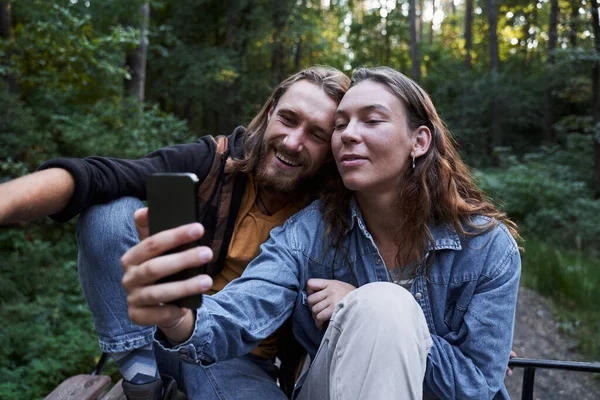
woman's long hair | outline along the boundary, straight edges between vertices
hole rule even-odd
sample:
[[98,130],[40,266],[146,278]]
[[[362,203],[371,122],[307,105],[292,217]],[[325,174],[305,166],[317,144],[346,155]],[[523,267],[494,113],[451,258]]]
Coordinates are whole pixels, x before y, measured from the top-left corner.
[[[405,109],[409,129],[411,133],[421,126],[427,126],[433,135],[428,152],[415,160],[415,168],[410,167],[406,169],[398,191],[397,209],[402,218],[394,239],[399,248],[396,258],[397,266],[404,266],[412,262],[423,263],[429,243],[433,249],[433,239],[428,225],[443,224],[452,224],[456,231],[463,235],[476,235],[487,231],[495,226],[499,221],[506,225],[513,237],[518,238],[517,226],[486,199],[483,193],[475,184],[467,167],[458,154],[451,133],[438,115],[434,106],[426,92],[416,83],[396,70],[386,67],[371,68],[360,68],[353,73],[351,87],[363,81],[371,81],[381,84],[401,101]],[[322,205],[328,232],[334,235],[334,243],[341,244],[341,239],[349,224],[349,216],[348,207],[352,192],[344,187],[341,178],[330,182],[330,187],[322,194]],[[472,218],[477,215],[491,217],[490,222],[484,226],[475,226],[472,222]],[[412,164],[412,158],[407,164]]]

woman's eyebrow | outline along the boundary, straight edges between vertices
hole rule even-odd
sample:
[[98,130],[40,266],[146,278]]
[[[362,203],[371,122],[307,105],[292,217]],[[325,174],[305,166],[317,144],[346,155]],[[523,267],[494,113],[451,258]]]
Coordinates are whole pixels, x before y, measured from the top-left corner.
[[[376,104],[372,104],[359,107],[358,110],[360,112],[369,112],[373,111],[388,114],[392,112],[389,108],[381,104],[377,103]],[[338,116],[342,115],[344,116],[348,115],[346,111],[342,109],[337,109],[334,115],[334,116]]]
[[361,108],[361,111],[365,111],[367,112],[374,111],[384,113],[391,113],[391,110],[387,107],[381,104],[371,104],[373,105],[368,105]]

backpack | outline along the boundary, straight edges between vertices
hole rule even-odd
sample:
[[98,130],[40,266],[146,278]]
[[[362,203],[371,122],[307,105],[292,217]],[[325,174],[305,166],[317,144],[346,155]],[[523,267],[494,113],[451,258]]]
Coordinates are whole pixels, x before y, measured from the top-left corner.
[[[227,161],[230,155],[228,136],[221,135],[212,138],[216,145],[216,148],[212,164],[206,176],[199,186],[198,191],[200,221],[204,226],[208,241],[215,257],[206,267],[209,275],[214,276],[222,271],[233,229],[233,227],[241,201],[241,195],[234,199],[234,191],[237,179],[236,174],[226,174],[225,169]],[[233,204],[235,208],[231,209]]]

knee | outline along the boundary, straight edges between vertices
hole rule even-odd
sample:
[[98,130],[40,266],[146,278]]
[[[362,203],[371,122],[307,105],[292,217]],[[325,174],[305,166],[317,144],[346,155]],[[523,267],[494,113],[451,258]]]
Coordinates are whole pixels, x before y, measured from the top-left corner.
[[345,308],[345,312],[352,314],[363,322],[373,326],[379,324],[383,324],[387,326],[394,325],[400,327],[407,324],[411,325],[415,315],[423,315],[420,307],[409,291],[395,284],[386,282],[377,282],[365,285],[348,294],[340,303],[337,310],[338,312]]
[[136,210],[143,207],[143,203],[139,199],[130,197],[124,197],[111,202],[90,207],[80,214],[78,221],[77,232],[77,241],[80,252],[83,251],[92,254],[101,254],[114,249],[120,249],[126,243],[132,243],[137,241],[137,231],[133,219],[133,215]]

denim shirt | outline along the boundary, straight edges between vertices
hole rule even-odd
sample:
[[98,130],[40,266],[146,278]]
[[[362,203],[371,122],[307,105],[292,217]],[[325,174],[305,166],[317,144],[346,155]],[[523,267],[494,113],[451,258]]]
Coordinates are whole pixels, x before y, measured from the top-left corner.
[[[243,275],[212,296],[205,296],[203,306],[198,309],[195,328],[189,340],[172,348],[160,333],[157,338],[166,349],[175,352],[185,361],[206,365],[245,354],[278,328],[288,317],[293,316],[293,332],[300,343],[313,358],[325,332],[315,326],[307,301],[306,283],[309,278],[337,279],[358,287],[371,282],[390,281],[386,267],[354,200],[350,207],[352,215],[351,223],[343,241],[344,254],[333,247],[325,234],[326,226],[317,201],[293,216],[281,227],[272,230],[270,239],[262,245],[260,255],[248,265]],[[503,382],[511,348],[520,271],[520,257],[518,247],[504,225],[498,223],[493,229],[476,236],[461,236],[449,225],[430,227],[435,244],[427,254],[432,258],[427,276],[418,268],[411,292],[423,311],[433,342],[428,356],[424,384],[424,392],[432,398],[463,399],[509,398]],[[473,221],[477,226],[489,223],[489,218],[478,217]]]

